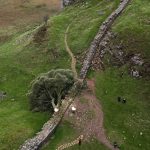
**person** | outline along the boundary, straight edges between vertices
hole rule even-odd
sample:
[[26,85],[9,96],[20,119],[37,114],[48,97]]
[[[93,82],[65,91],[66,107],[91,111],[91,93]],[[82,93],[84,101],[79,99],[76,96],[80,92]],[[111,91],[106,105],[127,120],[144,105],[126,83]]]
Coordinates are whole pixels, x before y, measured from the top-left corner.
[[122,103],[126,104],[124,103],[126,103],[126,99],[124,98],[122,101]]
[[121,97],[116,98],[118,99],[118,102],[121,102]]
[[119,148],[118,144],[116,143],[118,142],[113,142],[114,149],[115,148]]
[[49,17],[48,15],[45,15],[43,18],[44,23],[47,24]]
[[120,77],[123,78],[124,72],[121,72]]
[[83,137],[83,136],[82,134],[79,138],[79,143],[78,141],[79,146],[81,146]]
[[3,95],[6,96],[8,94],[5,92],[3,92]]
[[81,142],[81,138],[79,138],[79,144],[78,142],[79,146],[81,146],[82,140]]

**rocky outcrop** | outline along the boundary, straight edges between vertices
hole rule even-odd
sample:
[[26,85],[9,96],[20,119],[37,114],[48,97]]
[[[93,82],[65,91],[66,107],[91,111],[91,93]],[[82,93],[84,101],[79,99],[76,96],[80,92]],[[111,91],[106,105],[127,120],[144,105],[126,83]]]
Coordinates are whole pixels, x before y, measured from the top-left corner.
[[63,6],[65,7],[70,5],[73,4],[79,0],[63,0]]
[[107,18],[105,22],[104,21],[102,25],[99,30],[99,31],[92,42],[88,52],[84,60],[82,68],[80,72],[80,78],[83,79],[86,77],[88,70],[90,67],[93,59],[100,44],[103,40],[108,31],[109,30],[116,19],[122,12],[126,7],[127,5],[130,1],[131,0],[121,0],[121,2],[118,8]]
[[72,102],[72,100],[73,99],[69,98],[65,100],[63,100],[61,108],[59,111],[59,112],[53,114],[53,117],[46,123],[44,125],[41,131],[37,133],[38,134],[34,137],[26,141],[25,142],[19,149],[20,150],[38,150],[43,144],[44,143],[45,143],[50,136],[52,136],[53,133],[61,121],[64,114]]
[[108,52],[108,44],[110,44],[110,40],[114,37],[113,36],[112,32],[108,32],[105,36],[105,37],[101,42],[99,45],[99,47],[95,54],[93,61],[92,59],[91,68],[93,70],[97,70],[95,71],[100,70],[101,70],[105,69],[104,64],[102,60],[107,52]]

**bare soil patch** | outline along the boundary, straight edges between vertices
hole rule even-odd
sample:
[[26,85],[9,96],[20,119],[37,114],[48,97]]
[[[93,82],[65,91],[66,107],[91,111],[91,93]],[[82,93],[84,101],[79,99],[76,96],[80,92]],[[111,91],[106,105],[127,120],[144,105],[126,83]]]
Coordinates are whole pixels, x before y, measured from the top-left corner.
[[103,126],[103,113],[102,108],[100,103],[97,99],[95,95],[95,85],[94,80],[89,80],[87,81],[88,85],[88,89],[82,92],[82,94],[77,98],[76,99],[72,105],[76,107],[77,109],[76,113],[74,114],[71,113],[71,107],[66,113],[64,119],[72,123],[77,130],[78,130],[80,134],[84,135],[84,140],[88,140],[92,137],[93,137],[97,139],[102,143],[109,148],[109,149],[114,150],[113,146],[112,145],[109,141],[105,133],[105,130]]

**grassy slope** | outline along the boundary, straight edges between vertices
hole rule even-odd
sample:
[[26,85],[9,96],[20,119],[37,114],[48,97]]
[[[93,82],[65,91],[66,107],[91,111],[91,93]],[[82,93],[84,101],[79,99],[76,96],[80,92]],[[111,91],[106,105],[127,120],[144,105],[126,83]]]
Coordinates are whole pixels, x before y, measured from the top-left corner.
[[[50,19],[50,26],[49,30],[50,38],[51,39],[48,45],[48,49],[51,50],[51,49],[55,49],[59,52],[60,56],[60,61],[63,63],[64,58],[66,62],[70,64],[70,59],[67,58],[64,43],[64,35],[68,25],[71,23],[70,29],[68,35],[68,41],[69,45],[74,53],[76,54],[80,52],[81,53],[88,47],[94,36],[99,28],[100,23],[106,18],[117,5],[119,1],[112,2],[100,1],[96,0],[92,1],[89,0],[87,5],[83,4],[72,6],[70,7],[65,9],[61,14],[54,17]],[[50,148],[52,149],[56,148],[56,144],[53,148],[54,143],[60,145],[61,142],[62,144],[65,138],[66,140],[66,133],[61,133],[61,131],[60,130],[60,135],[58,137],[57,133],[60,129],[58,127],[58,131],[56,133],[56,138],[55,138],[44,148],[46,149]],[[87,143],[82,146],[81,149],[87,149],[92,147],[96,150],[97,148],[101,148],[106,149],[96,141],[95,141],[91,143]],[[72,138],[69,138],[68,132],[71,132],[70,131],[66,129],[68,140],[69,143],[71,141],[73,137],[76,138],[76,136],[72,134]],[[102,10],[104,11],[104,15],[99,15],[98,12],[100,11]],[[76,145],[73,149],[77,149]],[[89,15],[87,18],[87,14]],[[63,134],[63,138],[62,140],[62,136]],[[65,130],[65,127],[64,129],[61,130]]]
[[[84,12],[88,13],[88,7],[93,7],[94,12],[100,8],[95,9],[95,5],[97,1],[96,0],[89,3],[87,7],[80,5],[75,7],[71,7],[65,10],[60,15],[52,17],[50,20],[50,27],[48,30],[49,35],[48,37],[48,41],[39,46],[32,43],[24,48],[23,43],[20,45],[15,45],[16,37],[20,36],[21,32],[14,35],[4,43],[0,43],[0,58],[1,62],[0,67],[0,90],[8,92],[8,96],[7,100],[0,102],[0,146],[2,150],[13,149],[17,149],[20,144],[24,142],[27,138],[31,137],[40,129],[43,124],[49,117],[48,113],[33,113],[29,111],[28,98],[27,100],[26,94],[29,88],[30,82],[40,73],[46,72],[53,68],[70,68],[70,62],[69,57],[65,50],[64,45],[64,34],[66,29],[68,25],[74,18],[78,12]],[[83,34],[83,39],[88,35],[91,41],[93,37],[89,36],[93,30],[92,23],[91,24],[91,29],[85,34]],[[57,50],[59,57],[55,60],[50,49]],[[105,18],[105,15],[101,17],[97,14],[93,13],[93,20],[88,20],[92,22],[96,18]],[[94,30],[96,31],[98,29],[98,25],[96,25]],[[76,31],[74,30],[69,34],[73,35]],[[112,10],[108,10],[107,14]],[[80,25],[83,23],[81,21]]]
[[[47,55],[41,54],[43,53],[36,48],[32,47],[28,47],[24,48],[18,53],[18,49],[17,52],[10,40],[10,43],[7,43],[7,46],[0,47],[0,52],[4,50],[5,49],[2,48],[7,48],[6,50],[10,51],[6,53],[2,53],[0,57],[1,62],[0,67],[0,89],[7,92],[8,96],[7,100],[0,102],[0,140],[0,147],[5,150],[8,149],[14,149],[18,147],[26,138],[31,136],[40,129],[42,125],[49,117],[50,116],[46,113],[33,113],[29,111],[28,102],[26,95],[27,92],[29,88],[30,83],[39,73],[44,72],[49,70],[48,59],[49,58],[43,58]],[[38,59],[32,59],[32,56],[34,56]],[[23,57],[20,56],[23,55]]]
[[[41,128],[42,124],[48,119],[49,115],[46,113],[33,113],[28,110],[28,102],[25,95],[29,88],[29,85],[33,78],[39,74],[53,68],[70,68],[70,60],[65,50],[64,43],[64,34],[68,25],[72,22],[70,30],[68,35],[69,39],[69,44],[74,53],[82,52],[87,49],[95,34],[99,27],[99,22],[102,22],[114,8],[118,4],[119,0],[115,0],[114,2],[104,2],[99,6],[95,5],[101,1],[95,0],[94,1],[88,0],[89,2],[87,6],[79,5],[73,6],[66,9],[59,15],[55,16],[50,19],[50,28],[48,29],[49,37],[49,42],[40,46],[36,46],[32,44],[24,48],[21,47],[17,48],[13,45],[13,40],[0,46],[0,51],[2,55],[0,55],[1,62],[0,67],[0,90],[6,90],[9,94],[9,98],[5,101],[0,103],[0,140],[1,138],[0,145],[1,149],[15,149],[28,137],[30,137]],[[128,99],[135,99],[128,108],[123,108],[129,111],[123,111],[121,106],[115,103],[117,102],[112,102],[114,105],[125,113],[129,112],[129,114],[123,116],[127,119],[130,113],[130,111],[137,107],[141,110],[144,117],[147,117],[147,102],[143,103],[142,107],[136,103],[136,99],[140,100],[140,96],[135,94],[145,87],[145,94],[147,89],[147,84],[140,84],[144,81],[134,81],[127,76],[121,85],[120,83],[120,79],[116,78],[117,72],[111,69],[101,74],[97,74],[97,95],[101,98],[105,114],[105,125],[108,130],[108,134],[112,140],[124,137],[121,130],[130,130],[131,132],[127,134],[129,138],[122,147],[130,150],[130,145],[133,150],[136,148],[136,141],[131,145],[130,143],[132,131],[133,128],[121,124],[123,120],[121,116],[118,117],[114,114],[118,113],[118,109],[113,109],[112,104],[105,100],[103,92],[103,87],[106,86],[106,88],[115,87],[114,89],[108,97],[114,95],[112,101],[118,96],[118,92],[124,83],[128,81],[131,90],[138,85],[139,85],[138,91],[134,90],[134,96],[132,93],[128,94]],[[50,147],[56,143],[63,142],[63,137],[66,137],[66,132],[70,132],[75,135],[74,131],[71,129],[67,123],[64,126],[59,128],[56,134],[57,138],[54,138],[48,147]],[[123,34],[119,35],[125,35],[126,30],[123,30],[126,26],[123,18],[118,20],[117,29],[114,25],[114,30]],[[58,60],[53,58],[51,52],[52,49],[57,51],[59,54]],[[110,118],[116,118],[117,124],[120,128],[115,128],[115,124],[110,124]],[[131,5],[124,15],[130,16],[127,13],[136,9]],[[90,145],[93,147],[100,144],[87,144],[83,145],[85,150]],[[99,15],[97,11],[105,9],[105,15]],[[134,124],[141,127],[140,123],[136,121],[140,119],[135,119]],[[128,93],[127,88],[122,89],[122,93]],[[143,3],[139,0],[133,3],[137,4],[140,3],[143,7]],[[135,131],[136,135],[139,133],[138,127]],[[146,97],[146,95],[141,93],[141,97]],[[132,17],[129,20],[130,24],[133,19]],[[107,8],[108,4],[113,7]],[[139,115],[136,115],[136,117],[143,118]],[[138,142],[141,140],[136,136]],[[10,100],[14,97],[15,101]],[[148,122],[147,120],[145,124],[147,126]],[[113,129],[116,132],[112,132],[112,127]],[[112,113],[111,108],[112,108],[114,113]],[[148,137],[142,139],[146,140]],[[81,16],[77,15],[81,13]],[[139,9],[138,6],[135,8]]]
[[125,12],[118,20],[115,24],[113,28],[113,31],[119,33],[119,39],[123,40],[125,45],[128,45],[128,51],[132,51],[136,53],[140,52],[143,56],[144,57],[150,58],[150,44],[149,40],[150,34],[150,23],[149,19],[150,15],[150,1],[148,0],[136,0],[131,3],[131,5],[129,5]]
[[[121,149],[124,150],[128,149],[129,150],[149,150],[150,144],[149,140],[150,138],[150,129],[149,131],[150,121],[149,115],[150,101],[149,103],[150,98],[149,94],[150,88],[150,84],[149,80],[143,79],[133,79],[128,75],[126,66],[122,66],[121,68],[117,68],[110,66],[102,73],[96,73],[96,92],[99,99],[100,99],[103,106],[103,110],[105,115],[105,126],[107,130],[108,135],[112,141],[118,141],[121,145]],[[150,45],[149,41],[150,35],[150,25],[148,22],[150,14],[150,2],[147,0],[135,0],[137,1],[132,1],[131,5],[127,8],[125,12],[117,21],[113,27],[113,31],[120,34],[116,41],[123,41],[125,47],[127,47],[125,50],[129,53],[141,53],[145,60],[149,60],[150,56]],[[117,102],[117,97],[120,96],[127,98],[127,104],[122,104]],[[122,71],[126,73],[123,78],[119,76]],[[141,131],[144,135],[139,135]]]
[[[100,25],[118,4],[119,1],[117,0],[113,2],[100,1],[96,0],[92,1],[88,0],[88,4],[87,5],[83,4],[79,4],[65,9],[61,14],[54,17],[50,19],[50,29],[49,27],[50,39],[51,39],[49,45],[48,44],[49,49],[57,49],[61,56],[60,59],[66,59],[66,55],[64,43],[64,34],[66,30],[68,25],[70,25],[70,29],[68,35],[68,43],[74,54],[78,54],[84,52],[88,47],[99,28]],[[68,127],[68,129],[60,127],[61,128],[56,131],[56,137],[52,140],[50,142],[43,150],[50,149],[52,150],[62,143],[66,143],[66,139],[68,143],[69,142],[76,138],[75,130],[73,133]],[[87,150],[92,148],[92,150],[102,149],[105,150],[106,148],[98,142],[96,141],[92,141],[94,142],[84,143],[80,148],[80,149]],[[104,11],[104,15],[99,15],[98,12],[100,11]],[[78,149],[78,146],[73,146],[75,147],[70,148],[71,150]],[[71,64],[69,58],[67,63]],[[71,132],[72,133],[71,138],[69,132]],[[60,132],[60,136],[59,134],[58,132]],[[66,138],[66,134],[67,132],[67,136]],[[64,132],[65,129],[65,134]]]

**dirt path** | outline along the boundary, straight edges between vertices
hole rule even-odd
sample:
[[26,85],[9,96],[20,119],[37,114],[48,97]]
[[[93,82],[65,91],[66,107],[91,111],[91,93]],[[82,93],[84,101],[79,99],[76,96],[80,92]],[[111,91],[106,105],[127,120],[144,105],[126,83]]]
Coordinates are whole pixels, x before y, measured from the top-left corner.
[[74,74],[74,76],[77,80],[78,74],[77,76],[76,65],[76,60],[71,50],[68,45],[67,38],[68,32],[70,28],[70,25],[68,25],[68,26],[65,33],[65,38],[64,39],[66,51],[67,51],[71,58],[71,68]]
[[[83,91],[79,98],[78,96],[70,107],[66,113],[64,119],[69,121],[70,122],[75,125],[75,126],[84,137],[84,140],[87,140],[92,137],[95,137],[102,143],[107,147],[112,150],[114,150],[113,146],[111,144],[107,138],[103,125],[103,113],[102,108],[95,95],[95,84],[94,80],[89,80],[87,81],[88,87],[88,89]],[[64,38],[66,50],[70,56],[72,61],[71,62],[71,68],[74,74],[75,78],[77,78],[78,77],[76,69],[76,60],[73,53],[72,52],[68,45],[67,40],[67,35],[70,28],[70,25],[69,25],[66,30],[65,34],[65,38]],[[72,106],[74,106],[77,108],[77,112],[75,114],[71,114],[71,112],[70,111]],[[85,102],[81,102],[81,99],[85,100],[83,101]]]
[[[103,126],[104,115],[103,114],[102,108],[100,103],[97,99],[95,95],[95,84],[94,80],[87,80],[88,84],[89,90],[87,90],[83,93],[83,97],[87,100],[88,100],[89,104],[89,110],[93,110],[94,114],[95,115],[93,120],[91,120],[87,126],[87,130],[86,128],[85,131],[91,130],[91,134],[96,137],[99,141],[105,145],[110,149],[114,150],[113,146],[112,145],[107,138],[106,133],[105,135],[105,130]],[[90,91],[92,92],[89,92]]]
[[81,134],[84,136],[84,140],[86,141],[90,139],[91,137],[95,137],[99,142],[103,144],[107,147],[112,150],[116,150],[109,141],[105,133],[105,130],[103,126],[103,113],[101,105],[97,99],[95,95],[95,85],[94,80],[89,80],[87,81],[88,85],[88,89],[82,92],[82,94],[77,98],[76,99],[72,105],[76,107],[77,108],[77,112],[75,114],[71,114],[70,110],[71,108],[66,112],[64,119],[72,123],[79,132]]

